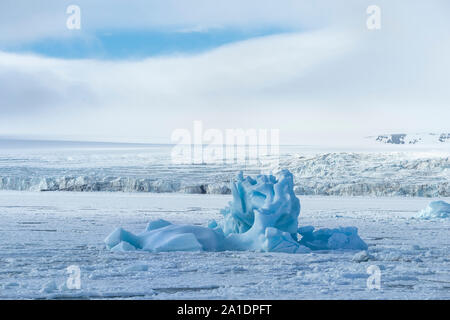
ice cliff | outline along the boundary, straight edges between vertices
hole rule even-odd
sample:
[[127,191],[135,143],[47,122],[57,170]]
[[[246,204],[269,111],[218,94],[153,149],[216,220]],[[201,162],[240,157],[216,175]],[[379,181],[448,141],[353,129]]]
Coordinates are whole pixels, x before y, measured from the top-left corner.
[[39,166],[48,166],[48,160],[41,158],[23,168],[21,162],[14,161],[10,155],[7,160],[3,160],[0,153],[0,190],[63,191],[90,192],[104,191],[113,192],[145,192],[158,193],[173,192],[197,194],[231,194],[229,179],[231,173],[243,170],[248,174],[264,173],[270,170],[276,173],[286,168],[293,173],[295,182],[294,191],[297,195],[369,196],[407,196],[430,197],[450,197],[450,159],[448,151],[440,153],[403,153],[395,152],[373,153],[349,152],[298,154],[289,154],[280,156],[279,167],[229,167],[220,165],[190,166],[168,166],[164,163],[156,163],[153,167],[137,163],[132,165],[108,166],[105,159],[106,164],[87,164],[83,162],[72,167],[66,162],[61,161],[57,166],[49,168],[39,168]]
[[429,197],[450,197],[450,158],[447,153],[443,155],[437,155],[414,153],[362,153],[340,152],[332,153],[305,155],[298,155],[283,159],[280,163],[280,168],[287,168],[292,172],[296,180],[295,193],[299,195],[365,196],[406,196]]
[[293,175],[287,170],[282,170],[277,177],[270,175],[259,175],[254,179],[250,177],[244,177],[241,172],[230,185],[233,199],[226,208],[221,211],[223,219],[219,221],[211,221],[207,227],[188,225],[176,225],[164,220],[151,221],[142,233],[135,235],[121,228],[116,228],[105,240],[107,247],[113,251],[141,250],[154,252],[165,251],[205,251],[246,250],[272,252],[303,253],[313,250],[334,250],[339,249],[362,250],[367,249],[367,245],[359,238],[356,228],[322,229],[315,231],[313,227],[298,228],[298,219],[300,211],[300,202],[294,193]]

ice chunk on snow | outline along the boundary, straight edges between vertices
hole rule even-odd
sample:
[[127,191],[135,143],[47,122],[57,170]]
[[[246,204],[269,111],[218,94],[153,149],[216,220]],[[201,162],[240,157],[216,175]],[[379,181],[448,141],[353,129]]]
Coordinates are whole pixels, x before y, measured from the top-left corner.
[[140,236],[143,240],[143,250],[152,251],[197,251],[201,250],[210,251],[221,251],[223,246],[224,241],[223,234],[212,229],[205,227],[189,225],[170,225],[168,226],[140,234]]
[[14,281],[12,282],[8,282],[3,285],[3,289],[7,289],[20,287],[20,284],[18,282],[14,282]]
[[104,241],[109,249],[113,248],[118,245],[122,242],[125,242],[133,245],[133,246],[137,248],[141,248],[142,247],[140,243],[141,239],[135,235],[121,228],[118,228],[112,232]]
[[264,247],[265,251],[274,252],[302,253],[310,252],[311,250],[308,248],[298,244],[298,242],[293,239],[290,234],[286,232],[282,232],[281,230],[275,228],[270,227],[266,228]]
[[[247,250],[273,252],[302,253],[317,249],[343,249],[362,250],[367,249],[367,245],[358,237],[356,228],[322,229],[314,232],[314,227],[305,227],[298,229],[298,218],[300,211],[300,202],[294,193],[293,175],[287,170],[282,170],[277,177],[270,175],[260,175],[255,178],[245,177],[240,173],[235,181],[231,182],[233,201],[222,211],[223,219],[219,221],[210,221],[207,227],[188,225],[174,225],[164,220],[151,221],[144,232],[135,235],[121,228],[116,229],[105,240],[107,247],[114,251],[141,250],[157,252],[162,251],[200,251]],[[297,231],[304,236],[299,243],[297,237]]]
[[57,285],[55,281],[53,280],[50,281],[44,284],[40,291],[42,293],[50,293],[57,290]]
[[159,220],[156,220],[149,222],[147,226],[146,231],[149,231],[157,229],[171,225],[171,223],[167,221],[162,219],[157,219]]
[[[115,251],[128,251],[127,248],[134,248],[143,250],[156,252],[163,251],[197,251],[201,250],[210,251],[218,251],[222,250],[224,240],[223,234],[212,229],[205,227],[189,225],[175,225],[171,224],[163,227],[147,230],[137,235],[132,234],[120,228],[117,229],[105,239],[106,246]],[[123,245],[124,241],[128,246]]]
[[125,268],[124,271],[128,272],[143,271],[148,271],[148,265],[144,264],[136,264]]
[[367,251],[360,251],[353,256],[352,261],[360,263],[361,262],[366,262],[373,258]]
[[127,242],[123,241],[120,242],[120,243],[110,249],[112,250],[110,251],[117,252],[134,251],[137,249],[134,246]]
[[450,217],[450,204],[444,201],[433,201],[424,209],[419,212],[419,217],[424,219],[441,218],[446,218]]
[[315,231],[313,226],[306,226],[298,229],[299,233],[302,237],[299,243],[313,250],[336,250],[340,249],[353,250],[365,250],[368,248],[366,243],[358,236],[357,227],[342,227],[335,229],[330,229],[326,228]]
[[188,231],[192,231],[192,233],[179,233],[179,228],[175,228],[173,233],[164,233],[162,237],[158,237],[158,235],[152,237],[148,237],[145,244],[143,248],[144,250],[155,251],[202,251],[202,245],[198,241],[195,235],[195,230],[186,230]]

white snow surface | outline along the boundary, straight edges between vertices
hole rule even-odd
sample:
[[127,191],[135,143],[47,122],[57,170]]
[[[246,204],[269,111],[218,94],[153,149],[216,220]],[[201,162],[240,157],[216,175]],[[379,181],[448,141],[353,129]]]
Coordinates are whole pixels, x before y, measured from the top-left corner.
[[[357,227],[360,235],[368,244],[368,250],[361,252],[321,250],[303,254],[292,254],[269,252],[226,251],[222,252],[112,252],[106,249],[102,239],[115,227],[121,226],[133,232],[140,232],[151,220],[166,219],[177,224],[186,223],[205,227],[211,219],[220,219],[219,211],[231,200],[231,195],[197,195],[185,194],[40,192],[0,191],[0,299],[52,298],[123,299],[383,299],[450,299],[450,268],[449,219],[417,219],[417,212],[426,207],[430,198],[301,196],[302,210],[299,223],[302,232],[311,231],[310,225],[319,228],[337,228],[350,225]],[[368,276],[367,269],[372,264],[381,269],[381,290],[369,290],[366,285]],[[81,271],[81,289],[69,289],[66,283],[68,277],[67,266],[78,265]]]

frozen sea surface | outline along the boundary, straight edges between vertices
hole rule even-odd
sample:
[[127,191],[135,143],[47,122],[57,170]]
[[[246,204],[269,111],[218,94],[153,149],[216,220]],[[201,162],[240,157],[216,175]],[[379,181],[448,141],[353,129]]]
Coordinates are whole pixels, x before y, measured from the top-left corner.
[[[206,225],[208,220],[220,218],[219,211],[232,197],[228,195],[195,195],[185,194],[36,192],[0,191],[0,299],[50,298],[57,299],[75,298],[98,299],[107,298],[130,299],[288,299],[450,299],[450,219],[435,219],[425,220],[416,218],[418,211],[426,207],[431,199],[394,197],[386,198],[301,196],[300,226],[312,225],[318,228],[329,228],[352,225],[358,227],[360,236],[369,246],[369,261],[358,262],[353,259],[355,252],[318,252],[303,254],[262,253],[254,252],[173,252],[151,253],[147,252],[113,253],[106,249],[103,240],[115,227],[122,226],[133,232],[141,231],[149,220],[163,218],[172,222]],[[63,285],[68,277],[66,267],[77,264],[81,271],[81,290],[70,290]],[[381,290],[368,290],[366,283],[368,276],[367,269],[372,264],[381,269]]]

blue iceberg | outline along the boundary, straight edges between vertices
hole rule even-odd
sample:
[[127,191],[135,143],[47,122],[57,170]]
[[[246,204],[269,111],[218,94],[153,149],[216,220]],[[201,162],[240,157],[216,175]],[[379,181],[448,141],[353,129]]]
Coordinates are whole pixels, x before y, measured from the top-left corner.
[[444,201],[433,201],[424,209],[419,212],[419,217],[425,219],[442,218],[446,218],[450,217],[450,204]]
[[315,231],[313,226],[307,226],[298,229],[298,233],[302,236],[299,243],[313,250],[335,250],[339,249],[358,250],[365,250],[369,247],[358,235],[356,227],[342,227],[334,229],[323,228]]
[[298,219],[301,207],[300,202],[294,193],[294,186],[293,175],[287,170],[282,170],[277,177],[270,175],[258,175],[255,179],[243,176],[242,171],[230,185],[233,199],[225,209],[221,210],[223,217],[220,221],[210,221],[207,227],[188,225],[176,225],[161,219],[150,222],[143,232],[135,235],[121,228],[114,230],[105,240],[107,247],[113,251],[124,251],[141,250],[154,252],[169,251],[242,251],[249,250],[254,251],[296,253],[305,253],[314,250],[335,250],[339,249],[360,250],[367,249],[367,245],[359,238],[356,228],[352,227],[333,229],[320,229],[314,232],[314,227],[308,227],[298,228]]

